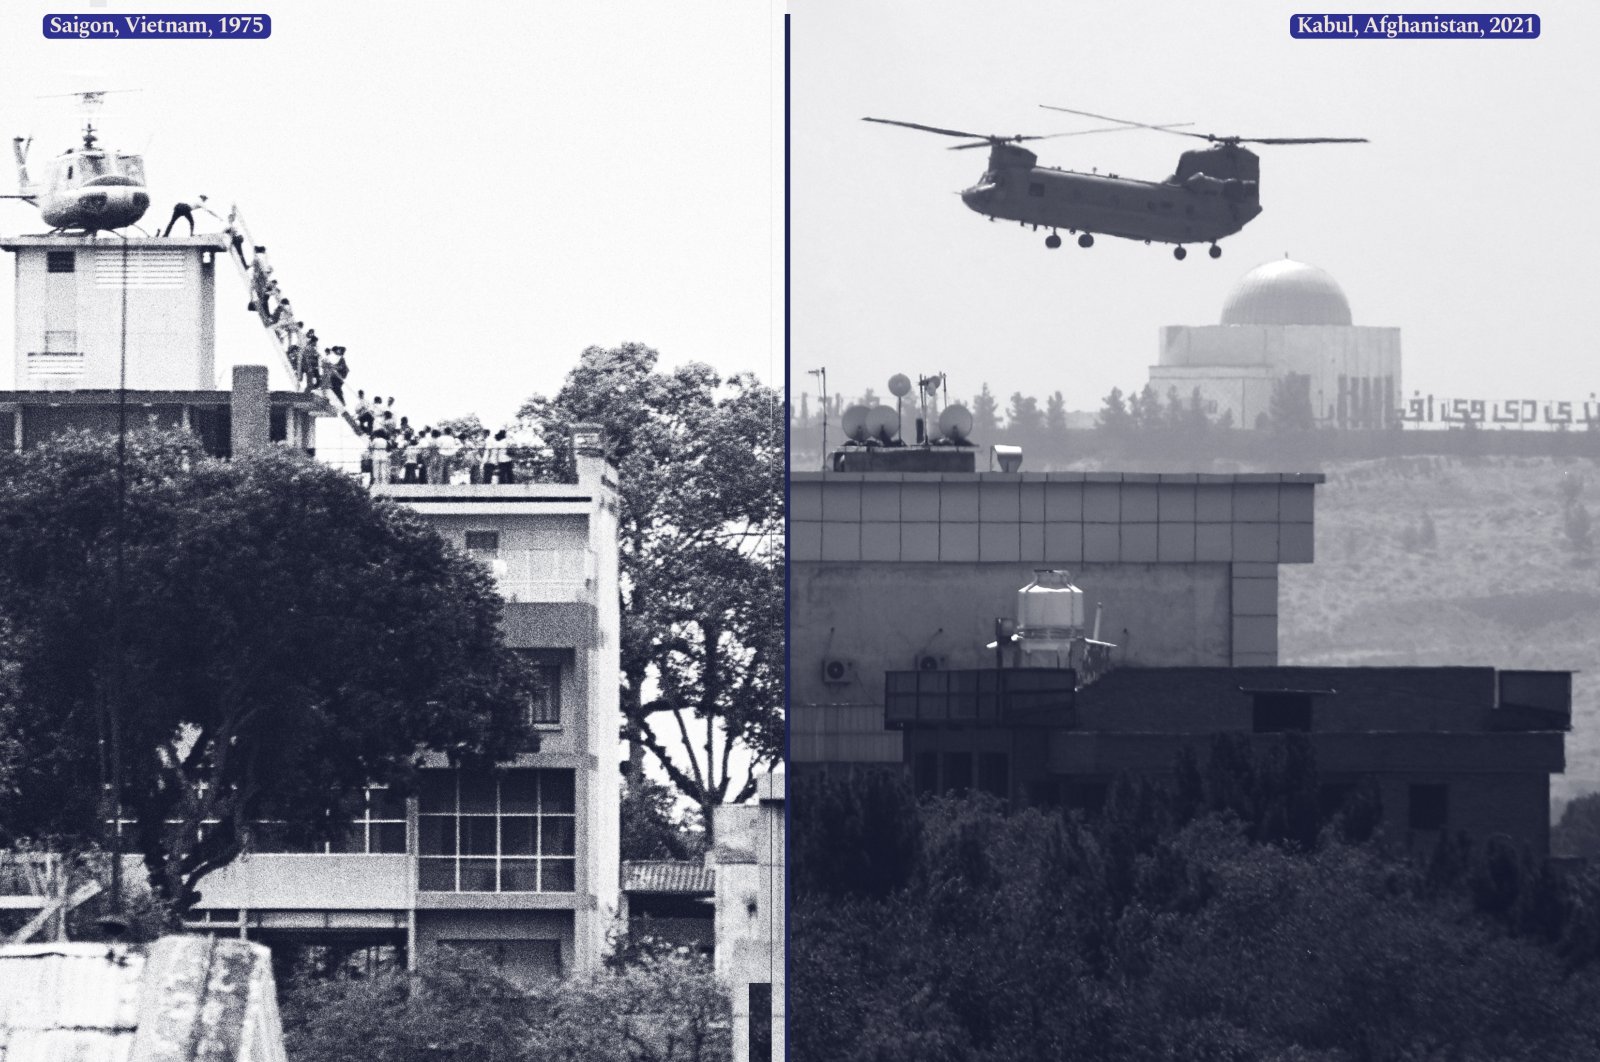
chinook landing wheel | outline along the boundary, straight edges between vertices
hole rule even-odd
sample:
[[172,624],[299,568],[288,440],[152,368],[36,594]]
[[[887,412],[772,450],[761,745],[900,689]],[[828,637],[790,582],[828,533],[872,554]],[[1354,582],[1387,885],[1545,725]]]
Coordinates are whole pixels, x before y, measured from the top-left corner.
[[1222,253],[1222,249],[1214,244],[1210,246],[1208,253],[1212,259],[1217,259],[1221,257]]
[[1061,237],[1057,234],[1051,234],[1045,238],[1045,246],[1050,249],[1055,249],[1060,247],[1062,242]]
[[1181,261],[1185,259],[1187,254],[1186,248],[1180,245],[1175,247],[1173,252],[1175,259]]
[[1083,248],[1088,248],[1093,246],[1094,242],[1094,237],[1088,233],[1084,233],[1078,237],[1078,245]]

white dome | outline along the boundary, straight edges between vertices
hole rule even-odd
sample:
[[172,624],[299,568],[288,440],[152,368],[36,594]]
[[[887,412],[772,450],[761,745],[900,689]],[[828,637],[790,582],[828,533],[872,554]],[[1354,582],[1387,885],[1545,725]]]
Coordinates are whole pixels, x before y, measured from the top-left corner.
[[1225,325],[1325,325],[1348,326],[1352,324],[1352,315],[1347,299],[1336,281],[1327,273],[1313,266],[1285,258],[1268,262],[1250,271],[1240,280],[1224,304],[1221,321]]

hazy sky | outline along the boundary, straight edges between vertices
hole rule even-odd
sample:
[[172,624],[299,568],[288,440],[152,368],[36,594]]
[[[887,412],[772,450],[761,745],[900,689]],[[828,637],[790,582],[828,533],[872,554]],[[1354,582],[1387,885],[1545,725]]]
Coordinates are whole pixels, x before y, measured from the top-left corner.
[[[1600,283],[1600,213],[1592,196],[1600,139],[1600,77],[1592,54],[1600,33],[1600,4],[1566,0],[1541,5],[1542,35],[1537,41],[1296,41],[1288,36],[1289,14],[1320,9],[1280,2],[1021,3],[807,0],[797,4],[792,26],[793,374],[814,390],[805,370],[826,365],[833,392],[885,391],[890,374],[946,371],[952,397],[972,395],[986,380],[996,394],[1065,392],[1068,408],[1095,409],[1112,386],[1140,387],[1155,359],[1160,325],[1217,323],[1225,297],[1246,270],[1285,253],[1331,272],[1347,294],[1356,324],[1401,327],[1405,388],[1466,397],[1581,400],[1600,387],[1592,325],[1583,324]],[[1181,264],[1167,247],[1101,237],[1092,249],[1045,250],[1042,234],[973,214],[955,195],[984,171],[985,151],[948,151],[945,137],[860,122],[868,115],[983,132],[1048,133],[1102,124],[1037,109],[1044,102],[1153,123],[1194,122],[1196,131],[1252,136],[1366,136],[1367,145],[1261,147],[1263,213],[1210,260],[1199,247]],[[1044,165],[1162,180],[1191,140],[1136,130],[1034,144]],[[1499,10],[1468,1],[1444,11]]]
[[[724,373],[755,371],[770,383],[782,378],[780,255],[782,27],[769,5],[733,0],[489,3],[410,0],[254,3],[109,0],[99,7],[76,3],[7,3],[0,11],[0,129],[6,141],[5,192],[16,191],[8,140],[32,130],[39,164],[71,143],[71,105],[33,97],[88,87],[143,89],[106,102],[106,142],[146,150],[153,200],[144,227],[164,225],[175,199],[200,193],[240,204],[256,241],[266,245],[286,294],[325,343],[348,347],[352,387],[398,397],[415,422],[476,411],[488,422],[505,421],[530,393],[553,391],[586,345],[641,341],[659,349],[667,365],[702,359]],[[89,13],[267,11],[274,33],[268,41],[46,41],[41,36],[43,12]],[[219,289],[219,364],[263,360],[271,352],[233,275]],[[0,201],[0,232],[43,231],[32,207]],[[0,283],[0,335],[11,344],[11,282]]]

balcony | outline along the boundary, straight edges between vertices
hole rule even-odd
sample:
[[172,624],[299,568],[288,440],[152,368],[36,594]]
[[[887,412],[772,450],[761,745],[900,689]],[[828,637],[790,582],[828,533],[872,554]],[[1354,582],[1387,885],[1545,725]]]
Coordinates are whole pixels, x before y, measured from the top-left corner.
[[1069,727],[1073,725],[1077,671],[1058,668],[1014,668],[886,672],[885,681],[885,718],[890,726],[943,725]]
[[592,598],[597,557],[591,549],[531,549],[517,550],[497,549],[493,551],[471,551],[494,575],[500,592],[508,603],[541,603],[584,602]]

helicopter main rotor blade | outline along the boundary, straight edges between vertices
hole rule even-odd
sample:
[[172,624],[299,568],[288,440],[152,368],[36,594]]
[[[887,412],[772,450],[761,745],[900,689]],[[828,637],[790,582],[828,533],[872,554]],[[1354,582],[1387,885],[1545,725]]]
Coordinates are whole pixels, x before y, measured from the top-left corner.
[[942,135],[982,140],[986,143],[993,139],[999,139],[984,134],[948,129],[910,122],[868,117],[864,117],[863,121],[892,125],[914,129]]
[[[1113,126],[1035,136],[1022,136],[1006,138],[1008,142],[1027,140],[1042,140],[1102,133],[1128,132],[1131,128],[1124,126]],[[965,150],[973,148],[988,146],[988,141],[953,146],[947,150]],[[1189,125],[1193,123],[1170,123],[1162,125],[1148,127],[1163,130],[1172,129]]]
[[1215,137],[1216,140],[1234,143],[1253,143],[1269,145],[1284,145],[1338,143],[1368,143],[1367,138],[1321,137],[1305,138],[1257,138],[1235,137]]
[[1073,109],[1049,105],[1039,105],[1044,109],[1088,117],[1103,121],[1110,121],[1126,127],[1172,132],[1178,135],[1206,138],[1206,134],[1183,132],[1178,129],[1177,125],[1187,126],[1194,123],[1171,123],[1160,125],[1144,123]]

